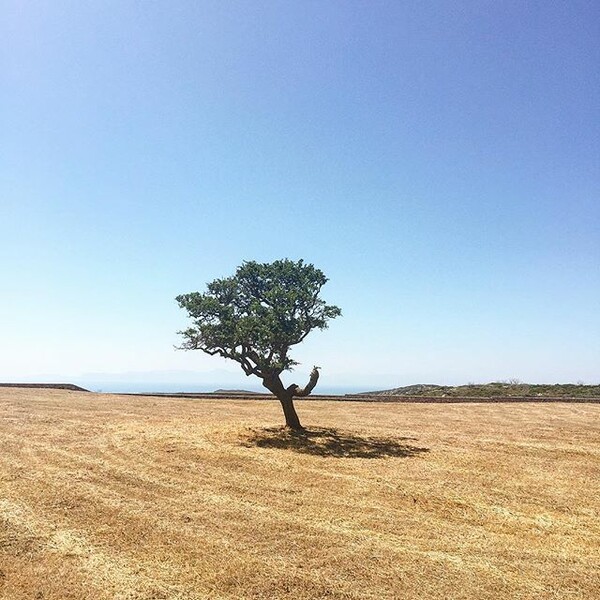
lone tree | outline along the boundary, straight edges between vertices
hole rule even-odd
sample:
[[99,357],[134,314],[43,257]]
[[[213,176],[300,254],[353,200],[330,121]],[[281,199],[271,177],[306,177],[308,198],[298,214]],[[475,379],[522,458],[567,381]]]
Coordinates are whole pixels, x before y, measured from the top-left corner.
[[290,370],[298,363],[288,356],[290,347],[303,341],[313,329],[326,329],[328,320],[340,316],[341,310],[336,306],[326,304],[319,296],[322,287],[328,280],[322,272],[311,264],[285,259],[270,263],[244,262],[231,277],[216,280],[208,284],[206,293],[195,292],[177,296],[176,300],[193,320],[193,326],[179,333],[185,338],[181,348],[187,350],[200,350],[212,356],[217,355],[237,361],[247,376],[255,375],[262,379],[262,384],[278,398],[282,406],[287,427],[297,430],[302,429],[292,398],[308,396],[316,385],[319,377],[319,367],[314,367],[307,385],[302,388],[295,384],[285,387],[280,378],[282,371]]

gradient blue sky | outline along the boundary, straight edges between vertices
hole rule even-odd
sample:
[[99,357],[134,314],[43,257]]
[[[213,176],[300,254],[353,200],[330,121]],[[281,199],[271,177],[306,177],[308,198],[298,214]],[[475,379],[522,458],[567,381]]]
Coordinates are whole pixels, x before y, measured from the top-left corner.
[[85,377],[90,373],[144,372],[151,379],[160,371],[197,371],[199,380],[222,368],[245,388],[248,381],[235,364],[201,354],[173,351],[186,317],[173,300],[177,294],[202,289],[208,280],[231,273],[243,260],[306,259],[329,275],[324,297],[343,308],[343,316],[296,348],[300,377],[315,363],[322,365],[324,386],[386,387],[420,382],[451,383],[481,382],[514,377],[533,382],[600,382],[600,6],[597,2],[511,1],[304,1],[45,2],[3,0],[0,10],[1,79],[0,248],[0,380]]

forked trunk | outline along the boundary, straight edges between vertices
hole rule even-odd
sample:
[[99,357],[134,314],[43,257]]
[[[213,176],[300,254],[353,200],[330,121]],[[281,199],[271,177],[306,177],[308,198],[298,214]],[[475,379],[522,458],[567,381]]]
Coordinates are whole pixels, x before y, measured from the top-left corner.
[[287,389],[284,387],[278,374],[275,374],[268,377],[263,377],[263,386],[270,390],[276,396],[280,402],[285,416],[286,427],[296,431],[300,431],[304,429],[301,424],[293,403],[294,392],[297,386],[291,386]]

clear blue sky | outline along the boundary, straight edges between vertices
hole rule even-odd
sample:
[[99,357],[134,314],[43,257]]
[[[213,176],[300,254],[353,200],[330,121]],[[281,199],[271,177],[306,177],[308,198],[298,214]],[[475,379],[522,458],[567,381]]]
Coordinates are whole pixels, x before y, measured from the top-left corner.
[[323,385],[390,386],[419,382],[467,383],[514,377],[534,382],[600,382],[600,6],[597,2],[503,1],[158,1],[43,2],[7,0],[0,7],[1,96],[0,229],[0,380],[107,373],[229,369],[246,385],[241,369],[220,359],[172,350],[186,317],[172,298],[233,271],[244,260],[268,261],[285,257],[313,262],[329,276],[324,298],[342,307],[344,316],[297,348],[301,378],[314,362],[323,366]]

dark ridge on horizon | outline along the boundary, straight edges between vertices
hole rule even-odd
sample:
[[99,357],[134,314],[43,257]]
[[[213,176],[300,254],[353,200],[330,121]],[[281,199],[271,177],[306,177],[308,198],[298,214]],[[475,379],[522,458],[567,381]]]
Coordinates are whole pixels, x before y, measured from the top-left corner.
[[60,389],[72,391],[89,392],[91,391],[89,390],[77,385],[69,383],[0,383],[0,387],[7,387],[30,388],[41,388]]
[[262,392],[258,392],[238,389],[217,389],[212,392],[208,392],[208,393],[217,394],[232,394],[234,395],[239,394],[246,395],[259,394]]

